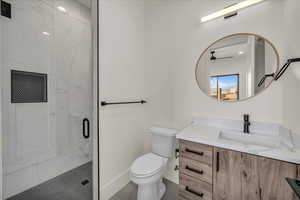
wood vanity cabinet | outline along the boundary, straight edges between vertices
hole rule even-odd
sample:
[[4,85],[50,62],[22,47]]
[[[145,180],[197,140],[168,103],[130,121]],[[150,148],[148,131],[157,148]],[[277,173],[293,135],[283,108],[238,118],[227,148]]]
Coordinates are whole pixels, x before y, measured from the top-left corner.
[[179,200],[298,200],[285,180],[286,177],[295,178],[299,178],[300,168],[298,165],[290,163],[262,157],[216,147],[180,140],[180,177]]

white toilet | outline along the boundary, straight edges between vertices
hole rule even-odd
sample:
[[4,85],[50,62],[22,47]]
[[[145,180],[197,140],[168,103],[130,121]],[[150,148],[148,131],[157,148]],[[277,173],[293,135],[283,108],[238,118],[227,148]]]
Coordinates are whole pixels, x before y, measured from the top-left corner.
[[152,152],[144,155],[136,159],[133,163],[130,169],[130,177],[132,181],[138,185],[138,189],[137,200],[160,200],[163,196],[166,190],[166,187],[162,181],[163,175],[166,170],[167,166],[168,159],[174,155],[175,145],[175,141],[177,130],[157,127],[151,127],[152,139]]

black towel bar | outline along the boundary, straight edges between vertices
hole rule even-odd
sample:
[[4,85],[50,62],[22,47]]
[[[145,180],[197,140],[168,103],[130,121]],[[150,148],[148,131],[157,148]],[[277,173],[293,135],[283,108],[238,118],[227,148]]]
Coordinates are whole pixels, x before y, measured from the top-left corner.
[[144,100],[140,100],[142,101],[138,101],[126,102],[109,102],[103,101],[101,102],[101,106],[113,105],[128,104],[141,104],[148,103]]

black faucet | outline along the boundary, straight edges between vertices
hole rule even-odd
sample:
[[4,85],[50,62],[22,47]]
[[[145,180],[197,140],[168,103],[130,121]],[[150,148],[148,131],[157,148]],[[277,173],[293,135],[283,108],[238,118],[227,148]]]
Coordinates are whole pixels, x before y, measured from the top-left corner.
[[249,128],[249,127],[251,124],[249,120],[249,114],[244,114],[243,119],[244,117],[244,128],[243,132],[249,134],[250,133]]

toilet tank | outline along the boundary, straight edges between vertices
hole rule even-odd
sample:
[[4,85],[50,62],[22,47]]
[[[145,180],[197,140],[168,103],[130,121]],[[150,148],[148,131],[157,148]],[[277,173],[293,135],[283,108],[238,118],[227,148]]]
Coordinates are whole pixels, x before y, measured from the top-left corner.
[[176,133],[177,135],[178,130],[165,128],[157,127],[151,127],[150,130],[152,134],[152,152],[163,157],[170,158],[174,155],[176,138]]

